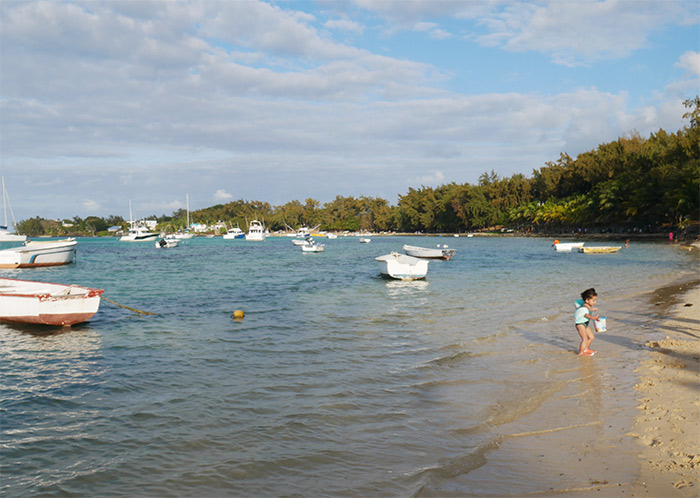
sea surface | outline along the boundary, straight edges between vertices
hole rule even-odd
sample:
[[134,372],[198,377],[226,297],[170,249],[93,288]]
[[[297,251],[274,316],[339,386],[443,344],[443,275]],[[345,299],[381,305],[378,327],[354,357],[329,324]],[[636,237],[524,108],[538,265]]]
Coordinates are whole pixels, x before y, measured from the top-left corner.
[[[0,493],[4,496],[388,496],[508,494],[542,491],[533,480],[518,481],[519,458],[504,453],[503,435],[560,394],[567,384],[549,372],[554,358],[563,373],[579,368],[578,337],[572,324],[573,302],[585,288],[595,287],[611,333],[624,329],[632,341],[639,326],[615,317],[611,301],[634,300],[637,293],[696,270],[697,259],[669,243],[635,242],[613,256],[554,252],[549,238],[462,237],[374,237],[368,245],[353,237],[325,240],[326,252],[306,255],[287,238],[269,238],[264,242],[198,238],[173,249],[156,249],[153,243],[128,243],[106,238],[79,239],[76,264],[56,268],[0,270],[0,277],[78,284],[105,289],[105,298],[157,315],[140,315],[104,301],[91,322],[67,330],[0,325]],[[424,281],[406,282],[381,279],[374,257],[401,249],[404,243],[429,247],[446,244],[458,252],[451,261],[432,261]],[[237,322],[230,315],[243,309],[246,318]],[[599,356],[605,356],[606,343],[599,340]],[[608,340],[609,351],[624,342]]]

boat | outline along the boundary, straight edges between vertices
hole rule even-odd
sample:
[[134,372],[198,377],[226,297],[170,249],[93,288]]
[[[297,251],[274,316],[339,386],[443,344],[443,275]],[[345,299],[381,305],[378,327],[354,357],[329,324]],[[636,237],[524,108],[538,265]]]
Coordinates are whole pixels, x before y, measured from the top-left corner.
[[165,237],[155,242],[155,247],[158,248],[171,248],[176,247],[178,246],[180,241],[176,238],[172,237]]
[[21,246],[0,250],[0,268],[22,268],[37,267],[58,266],[72,263],[75,259],[77,242],[73,237],[67,239],[52,241],[27,241]]
[[10,211],[13,221],[13,226],[17,224],[14,219],[14,215],[5,186],[4,175],[2,181],[3,208],[4,212],[4,225],[0,225],[0,242],[23,242],[27,240],[27,236],[9,232],[8,226],[7,207],[10,206]]
[[579,252],[587,254],[608,254],[615,253],[621,250],[621,246],[589,246],[587,247],[583,247],[579,248]]
[[301,246],[302,252],[305,253],[315,253],[324,252],[325,250],[325,245],[323,244],[318,244],[314,242],[310,242],[306,244]]
[[557,240],[555,240],[552,245],[557,252],[570,252],[574,249],[578,250],[584,246],[584,242],[566,242],[562,243]]
[[338,238],[337,234],[331,233],[326,234],[327,238],[333,240]]
[[360,238],[359,241],[361,243],[370,243],[371,241],[371,239],[367,238]]
[[157,240],[159,234],[150,232],[146,227],[140,224],[134,224],[132,223],[131,227],[126,235],[122,236],[119,241],[135,242],[152,241]]
[[296,246],[302,246],[309,245],[309,241],[308,238],[306,239],[294,239],[292,240],[292,244]]
[[249,226],[248,231],[245,235],[245,239],[248,241],[264,241],[266,237],[263,224],[257,220],[252,220]]
[[189,240],[194,238],[195,234],[189,231],[190,229],[190,221],[189,200],[189,196],[190,195],[186,194],[186,222],[187,226],[184,231],[179,231],[174,234],[174,238],[176,238],[179,240]]
[[380,273],[384,276],[400,280],[415,280],[424,278],[427,275],[429,260],[417,258],[395,252],[374,258],[379,264]]
[[121,237],[120,241],[134,242],[155,241],[159,236],[158,234],[150,232],[141,222],[134,222],[132,213],[131,200],[129,204],[130,208],[130,228],[127,234]]
[[242,239],[246,237],[245,233],[237,226],[237,227],[232,228],[227,230],[227,233],[223,235],[223,239]]
[[93,317],[98,310],[103,290],[84,287],[80,286],[0,278],[0,321],[30,324],[38,324],[58,326],[69,326],[87,321]]
[[441,249],[439,244],[437,248],[426,248],[408,245],[404,245],[403,250],[407,255],[418,258],[439,259],[448,260],[456,254],[456,249],[448,249],[446,244]]

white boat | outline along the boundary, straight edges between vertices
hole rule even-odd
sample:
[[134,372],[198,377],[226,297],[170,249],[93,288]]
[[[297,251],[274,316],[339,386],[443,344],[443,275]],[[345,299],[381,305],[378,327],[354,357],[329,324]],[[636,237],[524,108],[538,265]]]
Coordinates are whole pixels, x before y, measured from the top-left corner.
[[407,245],[403,245],[403,249],[406,254],[410,256],[420,258],[448,260],[456,254],[456,249],[448,249],[446,244],[442,249],[438,244],[438,248],[427,248]]
[[69,326],[89,320],[98,310],[103,290],[79,286],[19,280],[0,278],[0,321],[20,323],[52,325],[57,326]]
[[21,235],[10,232],[8,226],[7,207],[10,206],[10,211],[13,221],[13,226],[17,224],[14,219],[14,214],[9,200],[9,196],[6,191],[5,184],[3,175],[2,180],[3,210],[4,210],[4,225],[0,225],[0,242],[23,242],[27,239],[26,235]]
[[321,244],[316,244],[315,242],[311,242],[309,243],[301,246],[302,252],[307,253],[315,253],[324,252],[325,248],[325,245]]
[[587,247],[583,247],[579,248],[579,252],[590,254],[606,254],[615,253],[621,250],[621,246],[589,246]]
[[128,233],[120,238],[120,241],[135,242],[152,241],[156,241],[159,235],[155,233],[150,232],[146,227],[140,224],[132,224],[132,228],[129,229]]
[[296,246],[304,246],[309,245],[310,241],[309,243],[308,237],[307,239],[296,239],[292,240],[292,244]]
[[0,268],[22,268],[35,267],[58,266],[72,263],[75,259],[77,242],[73,237],[67,239],[52,241],[27,241],[21,246],[0,250]]
[[371,239],[367,238],[360,238],[359,241],[361,243],[370,243],[371,241]]
[[142,223],[133,221],[132,209],[130,200],[130,228],[127,234],[121,237],[120,241],[134,242],[155,241],[160,236],[156,233],[150,232]]
[[247,232],[244,238],[249,241],[265,241],[266,236],[263,224],[257,220],[253,220],[250,224]]
[[427,275],[429,261],[425,259],[421,259],[397,253],[392,251],[392,253],[375,258],[379,265],[380,273],[385,276],[400,280],[414,280],[423,278]]
[[173,248],[178,246],[180,241],[177,239],[173,237],[165,237],[155,242],[155,247],[158,248]]
[[232,228],[227,230],[227,233],[223,235],[223,239],[242,239],[246,237],[245,233],[237,226],[237,227]]
[[331,233],[326,234],[327,238],[333,240],[338,238],[337,234]]
[[563,243],[556,240],[552,245],[557,252],[570,252],[574,249],[578,250],[584,246],[584,242],[567,242]]

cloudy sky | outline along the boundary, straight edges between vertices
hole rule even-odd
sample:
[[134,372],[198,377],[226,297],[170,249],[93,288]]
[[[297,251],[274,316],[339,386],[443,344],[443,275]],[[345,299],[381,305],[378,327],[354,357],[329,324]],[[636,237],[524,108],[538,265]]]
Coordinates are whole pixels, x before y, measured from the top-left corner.
[[520,2],[504,0],[329,0],[307,1],[206,0],[23,1],[0,1],[0,165],[17,219],[119,214],[127,218],[131,199],[135,216],[169,213],[183,206],[188,193],[192,210],[237,199],[268,201],[274,205],[312,197],[324,203],[338,196],[380,196],[393,203],[412,186],[475,182],[482,172],[494,170],[502,176],[531,172],[565,152],[573,156],[635,130],[646,137],[660,128],[674,132],[684,126],[682,100],[700,93],[700,9],[696,0],[589,0]]

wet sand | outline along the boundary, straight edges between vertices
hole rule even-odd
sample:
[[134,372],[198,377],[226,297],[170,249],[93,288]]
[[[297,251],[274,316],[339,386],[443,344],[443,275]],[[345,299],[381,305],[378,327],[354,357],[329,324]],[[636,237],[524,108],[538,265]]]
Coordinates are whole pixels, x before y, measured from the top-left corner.
[[421,489],[415,496],[544,497],[698,497],[700,493],[700,282],[697,275],[686,275],[684,279],[647,293],[601,298],[608,319],[608,331],[597,335],[592,347],[599,352],[593,357],[577,356],[578,341],[568,316],[516,328],[522,339],[521,350],[535,354],[527,355],[537,377],[531,380],[530,407],[524,406],[515,420],[504,422],[493,430],[498,433],[495,444],[478,455],[480,465],[466,473],[458,472]]

